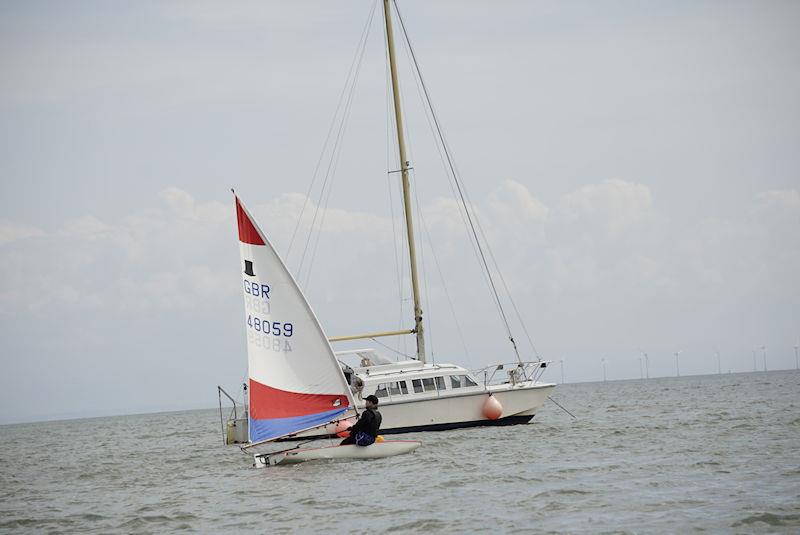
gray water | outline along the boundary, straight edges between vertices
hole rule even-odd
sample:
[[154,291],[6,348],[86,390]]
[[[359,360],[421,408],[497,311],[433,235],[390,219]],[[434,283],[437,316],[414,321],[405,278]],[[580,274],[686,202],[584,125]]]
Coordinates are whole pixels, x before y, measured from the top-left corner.
[[0,426],[0,532],[31,532],[128,533],[186,531],[211,533],[266,532],[443,532],[594,532],[669,533],[698,531],[736,533],[798,533],[800,521],[800,372],[777,372],[564,385],[557,389],[554,397],[578,416],[575,421],[549,402],[530,425],[405,435],[422,440],[424,446],[411,455],[370,461],[325,461],[259,470],[250,468],[251,459],[234,448],[222,448],[217,410],[207,410]]

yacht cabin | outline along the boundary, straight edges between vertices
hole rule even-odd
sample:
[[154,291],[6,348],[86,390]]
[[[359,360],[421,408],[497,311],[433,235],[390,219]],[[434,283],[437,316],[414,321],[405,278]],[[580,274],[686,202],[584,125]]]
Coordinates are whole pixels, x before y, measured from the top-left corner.
[[453,364],[424,364],[416,360],[390,361],[373,349],[336,352],[336,356],[342,366],[345,377],[351,387],[357,404],[362,405],[361,399],[372,394],[385,403],[401,403],[445,396],[453,396],[485,391],[486,387],[478,382],[469,370]]

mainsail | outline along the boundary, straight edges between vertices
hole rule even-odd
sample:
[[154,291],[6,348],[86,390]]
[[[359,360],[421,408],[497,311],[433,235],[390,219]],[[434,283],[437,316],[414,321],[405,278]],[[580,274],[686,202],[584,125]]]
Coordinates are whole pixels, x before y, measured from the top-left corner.
[[262,442],[326,424],[338,418],[353,404],[350,391],[327,338],[309,305],[295,281],[274,249],[237,197],[235,197],[239,235],[248,351],[250,412],[249,435],[251,443]]

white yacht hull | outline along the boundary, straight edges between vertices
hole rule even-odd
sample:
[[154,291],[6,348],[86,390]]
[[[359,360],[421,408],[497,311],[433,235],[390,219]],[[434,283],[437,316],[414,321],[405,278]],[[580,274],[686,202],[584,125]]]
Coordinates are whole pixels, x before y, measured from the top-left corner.
[[[379,409],[383,417],[383,422],[380,430],[380,434],[392,434],[425,431],[435,431],[478,426],[523,424],[531,420],[553,390],[556,385],[528,381],[512,384],[493,385],[485,389],[457,394],[430,395],[430,397],[405,401],[381,401]],[[483,413],[484,404],[490,392],[495,396],[503,408],[501,417],[493,420],[486,418]],[[319,428],[286,438],[295,439],[325,436],[320,434]]]

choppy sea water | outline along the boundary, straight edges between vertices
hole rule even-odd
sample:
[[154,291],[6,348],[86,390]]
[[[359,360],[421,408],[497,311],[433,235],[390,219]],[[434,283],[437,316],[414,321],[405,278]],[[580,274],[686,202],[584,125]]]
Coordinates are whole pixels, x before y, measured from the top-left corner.
[[217,410],[207,410],[0,426],[0,532],[131,533],[185,531],[210,533],[349,532],[355,533],[582,532],[681,533],[696,531],[738,533],[797,533],[800,529],[800,372],[775,372],[562,385],[553,396],[578,416],[575,421],[549,402],[531,424],[499,428],[483,428],[405,435],[424,441],[415,454],[370,461],[325,461],[265,469],[251,469],[251,459],[234,447],[222,448]]

